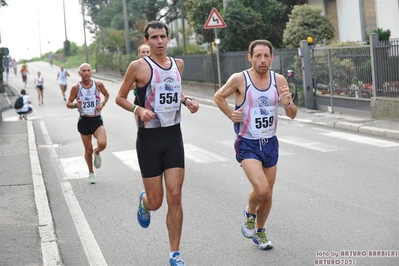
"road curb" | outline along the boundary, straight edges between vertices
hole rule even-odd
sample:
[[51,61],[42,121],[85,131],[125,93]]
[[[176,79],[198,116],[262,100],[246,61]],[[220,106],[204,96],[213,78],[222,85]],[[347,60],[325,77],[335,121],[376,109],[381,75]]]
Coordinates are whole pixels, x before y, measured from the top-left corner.
[[[354,132],[359,133],[366,135],[381,137],[394,140],[399,140],[399,130],[391,130],[368,126],[361,124],[346,122],[326,122],[314,121],[310,119],[304,119],[296,118],[294,121],[320,126]],[[291,120],[290,118],[284,115],[279,115],[279,119]]]
[[48,200],[46,187],[43,178],[42,169],[41,171],[40,161],[37,149],[36,140],[34,129],[31,121],[27,121],[29,153],[31,163],[31,167],[33,184],[35,201],[38,217],[38,227],[42,254],[43,266],[62,265],[62,262],[58,246],[58,240],[55,234],[55,229],[51,212]]

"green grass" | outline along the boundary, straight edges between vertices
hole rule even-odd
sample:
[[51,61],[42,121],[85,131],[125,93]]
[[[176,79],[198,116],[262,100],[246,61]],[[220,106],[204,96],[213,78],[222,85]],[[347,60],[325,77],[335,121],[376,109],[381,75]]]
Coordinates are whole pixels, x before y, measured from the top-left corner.
[[[66,62],[56,61],[58,60],[53,60],[53,64],[58,65],[64,65],[65,68],[70,68],[79,67],[81,64],[86,62],[86,59],[85,54],[80,54],[68,57],[67,56]],[[88,55],[89,62],[88,63],[94,68],[96,63],[95,56],[94,54],[90,54],[92,55]]]
[[[53,62],[54,63],[52,64],[57,66],[62,65],[66,68],[70,68],[79,67],[81,64],[86,62],[86,57],[84,53],[75,55],[66,58],[65,62],[61,61],[59,61],[54,58]],[[89,63],[92,67],[94,69],[96,64],[96,60],[94,52],[93,54],[88,54]],[[41,61],[45,61],[49,62],[47,57],[42,57],[40,58],[35,58],[28,61],[28,62]]]

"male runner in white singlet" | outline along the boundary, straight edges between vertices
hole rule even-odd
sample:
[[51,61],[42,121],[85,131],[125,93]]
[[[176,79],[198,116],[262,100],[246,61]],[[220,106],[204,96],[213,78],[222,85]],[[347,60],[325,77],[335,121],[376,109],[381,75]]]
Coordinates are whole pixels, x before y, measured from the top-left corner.
[[65,93],[67,89],[67,77],[69,77],[70,76],[67,70],[65,70],[63,65],[60,65],[60,70],[58,72],[57,76],[57,80],[58,80],[64,101],[66,101],[66,98]]
[[[272,204],[272,192],[276,177],[279,147],[276,135],[277,123],[277,109],[279,99],[284,108],[286,115],[292,119],[296,117],[297,109],[292,100],[285,77],[270,70],[273,59],[272,46],[268,40],[255,40],[249,46],[248,60],[253,64],[251,68],[242,72],[233,74],[222,88],[217,91],[214,96],[215,102],[224,114],[234,122],[234,129],[237,135],[234,146],[237,160],[241,165],[253,188],[249,195],[248,204],[244,211],[244,222],[242,228],[242,233],[245,237],[250,238],[257,244],[259,249],[263,250],[274,248],[265,232],[265,226]],[[234,93],[236,97],[236,106],[234,111],[229,106],[226,99]]]
[[[144,42],[150,46],[150,56],[133,61],[129,66],[116,99],[116,103],[126,110],[133,112],[139,116],[136,145],[138,158],[145,191],[140,192],[139,199],[139,205],[137,214],[138,222],[142,227],[147,228],[150,223],[150,211],[155,211],[161,207],[164,193],[163,188],[163,178],[165,183],[168,208],[167,217],[167,225],[169,236],[170,247],[169,264],[174,265],[185,265],[179,250],[182,229],[183,213],[181,201],[181,192],[184,179],[184,152],[182,136],[180,127],[181,117],[181,103],[187,107],[191,113],[197,112],[199,104],[182,93],[181,76],[185,64],[181,59],[167,58],[168,28],[163,22],[154,21],[147,24],[144,29]],[[127,100],[128,95],[135,81],[139,104],[135,105]]]
[[[100,152],[106,148],[107,144],[106,132],[103,124],[103,120],[101,116],[101,112],[109,98],[109,94],[102,82],[91,79],[92,71],[91,66],[85,63],[80,66],[79,74],[81,78],[81,81],[74,85],[71,90],[66,106],[71,109],[77,108],[79,112],[79,118],[77,126],[79,132],[85,149],[85,160],[87,164],[89,172],[89,177],[88,182],[92,184],[96,183],[93,167],[93,154],[94,156],[94,165],[96,168],[100,168],[101,162]],[[97,147],[93,152],[92,136],[97,139]],[[101,93],[104,97],[103,101],[101,101]]]

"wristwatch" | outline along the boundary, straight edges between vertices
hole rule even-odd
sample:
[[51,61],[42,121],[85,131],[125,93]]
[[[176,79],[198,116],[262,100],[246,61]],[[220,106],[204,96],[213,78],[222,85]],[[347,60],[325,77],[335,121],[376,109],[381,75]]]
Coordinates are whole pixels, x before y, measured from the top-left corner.
[[185,97],[183,101],[182,102],[183,105],[186,106],[186,101],[187,99],[192,100],[194,100],[190,97]]

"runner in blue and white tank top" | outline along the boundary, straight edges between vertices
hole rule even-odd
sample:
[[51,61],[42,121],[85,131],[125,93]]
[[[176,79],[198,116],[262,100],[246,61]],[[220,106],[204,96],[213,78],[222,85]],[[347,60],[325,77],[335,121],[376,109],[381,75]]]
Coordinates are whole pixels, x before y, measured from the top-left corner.
[[[279,99],[285,110],[285,114],[292,119],[296,117],[297,109],[292,100],[285,77],[270,70],[274,56],[272,52],[272,44],[266,40],[254,40],[249,46],[247,58],[252,64],[251,68],[242,72],[233,74],[222,88],[215,93],[214,100],[223,113],[234,122],[234,130],[237,135],[234,145],[237,160],[241,165],[253,189],[249,194],[247,206],[244,210],[243,221],[241,231],[244,237],[249,238],[262,250],[273,248],[272,242],[268,239],[265,230],[265,225],[272,206],[272,193],[276,177],[279,148],[278,140],[276,135],[277,125],[277,111]],[[226,99],[235,93],[236,98],[235,110],[231,109],[226,100]]]

